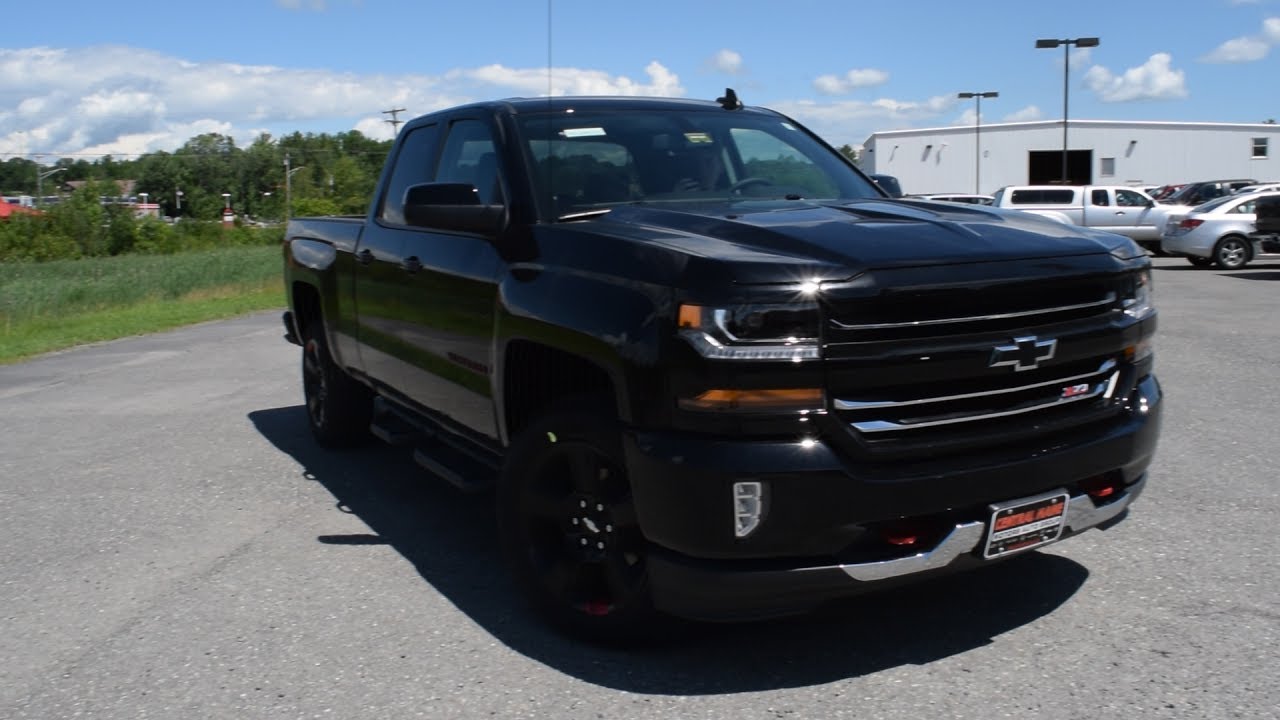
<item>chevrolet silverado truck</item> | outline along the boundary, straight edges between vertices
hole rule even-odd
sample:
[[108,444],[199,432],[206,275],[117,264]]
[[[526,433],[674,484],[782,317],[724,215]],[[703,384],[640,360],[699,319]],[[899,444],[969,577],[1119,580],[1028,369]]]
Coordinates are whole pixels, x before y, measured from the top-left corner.
[[995,207],[1020,210],[1052,218],[1059,221],[1125,235],[1151,251],[1159,253],[1161,248],[1161,237],[1171,213],[1179,208],[1158,204],[1140,189],[1124,186],[1081,186],[1044,185],[1040,186],[1014,186],[1002,188],[995,193],[991,204]]
[[289,307],[285,338],[301,346],[302,387],[311,431],[323,447],[350,445],[372,436],[411,449],[420,465],[465,490],[491,490],[497,506],[496,530],[515,581],[532,606],[561,628],[600,639],[634,637],[666,619],[749,620],[805,611],[864,591],[987,564],[1120,521],[1143,489],[1157,441],[1162,406],[1150,342],[1157,322],[1148,256],[1129,239],[1022,213],[890,198],[828,144],[794,120],[727,95],[716,102],[649,98],[542,98],[481,102],[408,121],[394,143],[366,217],[292,219],[282,248]]

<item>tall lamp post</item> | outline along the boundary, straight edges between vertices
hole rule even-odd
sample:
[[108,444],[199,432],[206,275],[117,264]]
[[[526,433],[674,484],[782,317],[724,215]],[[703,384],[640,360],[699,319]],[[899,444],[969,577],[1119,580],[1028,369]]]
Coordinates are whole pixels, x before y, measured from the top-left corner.
[[302,166],[294,168],[290,168],[290,158],[287,153],[284,160],[285,174],[285,217],[286,223],[291,217],[291,179],[294,174],[306,167]]
[[1054,48],[1062,46],[1064,50],[1064,100],[1063,123],[1062,176],[1062,180],[1064,184],[1069,182],[1068,167],[1068,109],[1069,87],[1068,79],[1069,71],[1069,50],[1072,45],[1082,48],[1089,47],[1096,47],[1101,43],[1098,37],[1088,37],[1086,38],[1064,39],[1037,39],[1035,47],[1039,49]]
[[37,173],[37,189],[36,206],[39,206],[43,204],[42,182],[44,178],[49,177],[53,175],[66,170],[65,167]]
[[975,194],[980,194],[980,175],[981,153],[980,139],[981,119],[981,99],[986,98],[995,98],[999,96],[999,92],[993,91],[983,92],[961,92],[956,96],[961,99],[968,99],[972,98],[976,100],[975,147]]

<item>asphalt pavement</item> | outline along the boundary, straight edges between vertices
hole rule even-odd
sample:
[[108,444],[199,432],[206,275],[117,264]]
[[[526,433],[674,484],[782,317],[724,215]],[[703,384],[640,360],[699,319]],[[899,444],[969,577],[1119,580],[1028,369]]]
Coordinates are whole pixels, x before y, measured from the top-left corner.
[[524,609],[499,561],[490,497],[463,495],[417,468],[406,449],[373,445],[344,453],[320,450],[307,434],[295,347],[283,341],[277,312],[70,350],[0,370],[0,718],[734,718],[1275,718],[1280,716],[1280,481],[1280,382],[1280,262],[1262,262],[1228,274],[1161,257],[1154,275],[1160,318],[1157,370],[1166,395],[1164,432],[1147,490],[1126,522],[973,573],[854,601],[805,618],[757,624],[695,627],[676,639],[632,651],[587,646],[552,633]]

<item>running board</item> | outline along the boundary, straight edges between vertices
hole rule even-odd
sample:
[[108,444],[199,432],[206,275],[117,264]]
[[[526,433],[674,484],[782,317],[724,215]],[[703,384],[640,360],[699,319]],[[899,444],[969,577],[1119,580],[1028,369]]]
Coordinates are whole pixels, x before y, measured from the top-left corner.
[[435,438],[429,438],[414,450],[414,461],[433,474],[443,479],[464,492],[473,493],[481,492],[493,487],[497,479],[497,470],[473,457],[468,453]]
[[382,397],[376,397],[374,403],[374,413],[370,428],[371,434],[392,446],[414,446],[413,458],[417,464],[465,492],[480,492],[495,486],[499,470],[496,458],[486,457],[483,453],[470,450],[466,445],[466,441],[427,421],[409,413]]

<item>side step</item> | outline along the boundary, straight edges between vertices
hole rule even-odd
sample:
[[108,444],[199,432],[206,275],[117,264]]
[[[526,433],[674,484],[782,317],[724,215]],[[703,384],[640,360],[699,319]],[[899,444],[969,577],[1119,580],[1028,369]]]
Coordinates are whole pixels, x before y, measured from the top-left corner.
[[494,487],[500,470],[496,459],[470,450],[465,441],[444,430],[424,424],[415,417],[406,414],[382,397],[376,397],[374,403],[374,411],[369,433],[392,446],[414,446],[414,459],[417,464],[465,492],[479,492]]
[[484,491],[495,486],[498,474],[497,469],[455,446],[441,441],[437,436],[427,439],[416,448],[413,456],[415,461],[430,472],[440,477],[464,492],[472,493]]

